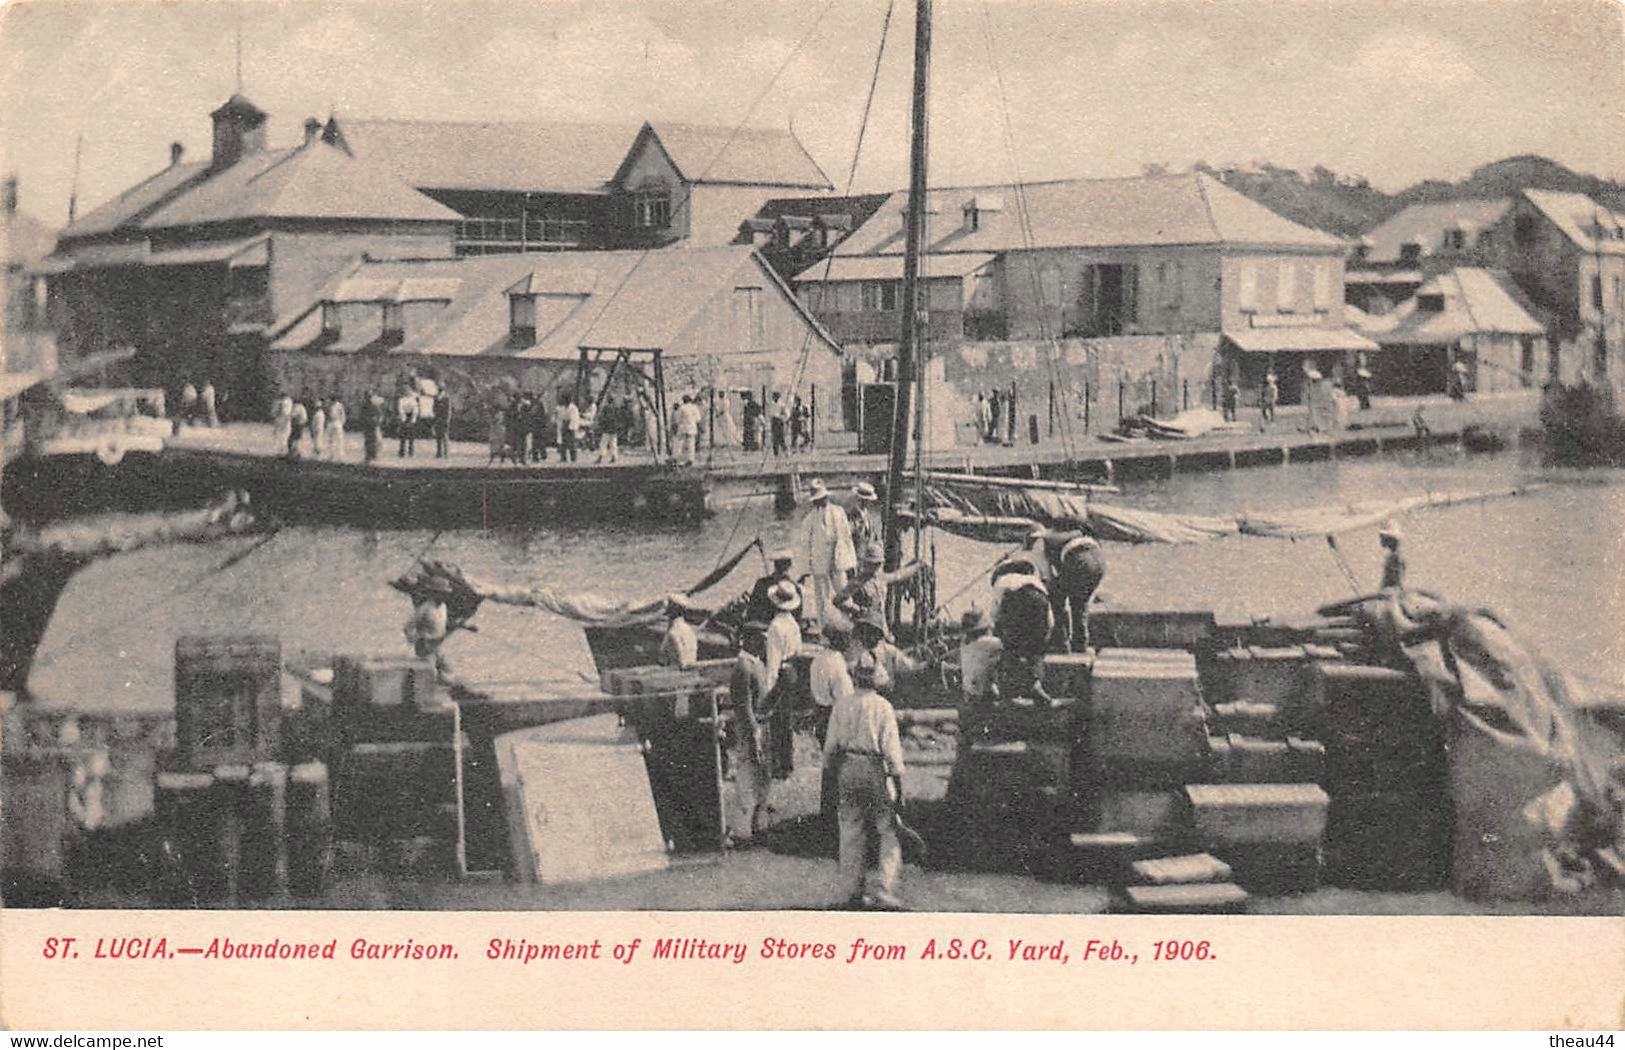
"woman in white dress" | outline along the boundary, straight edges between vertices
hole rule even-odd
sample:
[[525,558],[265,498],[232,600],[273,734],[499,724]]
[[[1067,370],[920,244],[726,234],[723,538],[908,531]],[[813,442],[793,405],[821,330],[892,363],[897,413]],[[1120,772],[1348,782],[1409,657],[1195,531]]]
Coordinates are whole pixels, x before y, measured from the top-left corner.
[[740,434],[731,408],[732,396],[731,392],[721,391],[717,399],[716,446],[730,449],[740,446]]
[[347,411],[343,402],[336,396],[330,403],[328,409],[328,447],[330,459],[343,460],[346,454],[346,437]]

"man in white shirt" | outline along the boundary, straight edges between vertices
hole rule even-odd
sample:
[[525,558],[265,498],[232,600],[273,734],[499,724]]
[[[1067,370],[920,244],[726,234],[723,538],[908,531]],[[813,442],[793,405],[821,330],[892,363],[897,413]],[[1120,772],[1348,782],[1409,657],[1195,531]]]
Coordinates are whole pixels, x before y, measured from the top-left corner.
[[675,445],[673,452],[674,461],[680,465],[693,465],[696,461],[696,449],[700,427],[701,415],[690,395],[684,394],[674,413],[673,426]]
[[776,686],[787,661],[800,654],[802,647],[802,634],[794,613],[801,607],[799,591],[787,581],[782,581],[769,590],[769,598],[778,611],[768,626],[765,643],[765,661],[768,690]]
[[848,575],[858,564],[850,523],[844,510],[830,500],[828,491],[821,480],[813,480],[808,491],[811,509],[804,519],[801,528],[801,544],[806,553],[808,570],[812,576],[813,602],[806,615],[809,622],[822,625],[835,598],[846,586]]
[[657,660],[660,665],[681,669],[690,669],[696,664],[698,657],[698,639],[693,627],[688,623],[685,615],[686,606],[679,595],[672,595],[667,600],[668,626],[657,653]]
[[826,738],[829,719],[835,705],[843,697],[853,690],[846,653],[850,641],[844,632],[832,629],[824,633],[824,648],[811,660],[809,668],[809,687],[816,714],[815,735],[821,746]]
[[[905,766],[896,715],[890,703],[876,689],[886,683],[885,673],[868,653],[863,655],[851,670],[855,689],[835,705],[823,751],[826,764],[836,763],[839,850],[838,871],[848,908],[876,907],[891,910],[903,907],[896,891],[902,867],[902,852],[897,830],[896,804],[901,800],[901,780]],[[866,859],[871,838],[877,846],[877,873],[870,892],[865,895]]]
[[923,665],[907,655],[889,640],[889,634],[883,613],[872,609],[859,614],[854,625],[857,647],[853,662],[865,655],[872,658],[881,669],[886,685],[878,688],[889,696],[906,681],[916,679]]
[[965,633],[959,649],[962,697],[967,703],[993,699],[996,695],[995,683],[997,666],[1003,646],[1001,641],[992,635],[992,620],[986,611],[974,606],[962,619],[962,627]]

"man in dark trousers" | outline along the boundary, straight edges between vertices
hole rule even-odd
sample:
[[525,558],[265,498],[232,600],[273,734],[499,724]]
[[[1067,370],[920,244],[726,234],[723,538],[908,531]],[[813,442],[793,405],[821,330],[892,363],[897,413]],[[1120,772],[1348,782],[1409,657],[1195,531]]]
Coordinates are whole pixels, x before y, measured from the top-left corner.
[[769,595],[773,587],[782,581],[796,586],[790,574],[793,556],[789,549],[778,549],[771,556],[772,569],[755,583],[750,593],[747,616],[754,621],[759,621],[766,624],[779,612]]
[[743,396],[742,422],[743,430],[743,447],[745,451],[756,451],[760,448],[757,436],[763,410],[750,391],[746,391]]
[[1018,553],[1001,563],[993,572],[994,608],[994,633],[1003,645],[995,675],[999,696],[1007,701],[1027,697],[1046,707],[1051,701],[1041,682],[1042,664],[1054,623],[1050,596],[1032,556]]
[[1089,604],[1106,571],[1099,541],[1086,530],[1051,530],[1040,527],[1030,533],[1027,548],[1040,562],[1040,573],[1049,589],[1054,619],[1053,647],[1063,652],[1083,651],[1089,647]]
[[363,436],[365,462],[371,463],[377,460],[381,444],[384,403],[374,388],[369,387],[364,396],[360,411],[360,420]]
[[433,432],[435,440],[435,458],[447,458],[449,454],[449,436],[450,400],[448,392],[442,384],[435,396],[433,403]]

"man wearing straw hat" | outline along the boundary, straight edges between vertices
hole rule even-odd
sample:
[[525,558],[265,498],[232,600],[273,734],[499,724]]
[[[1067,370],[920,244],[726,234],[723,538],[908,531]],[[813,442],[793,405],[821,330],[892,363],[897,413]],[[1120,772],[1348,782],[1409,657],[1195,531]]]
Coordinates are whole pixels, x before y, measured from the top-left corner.
[[748,599],[747,617],[765,623],[771,620],[777,611],[769,597],[769,591],[776,585],[782,582],[797,586],[791,576],[791,567],[793,563],[793,554],[789,548],[781,548],[774,551],[769,558],[772,566],[771,571],[759,578],[753,586]]
[[[896,806],[900,801],[904,759],[896,716],[891,704],[876,690],[890,684],[885,671],[869,652],[860,656],[852,670],[853,690],[835,704],[824,746],[825,764],[835,766],[839,839],[838,872],[847,908],[875,907],[894,911],[904,906],[896,893],[904,857],[898,835]],[[877,868],[869,893],[865,894],[866,864],[871,839],[876,846]]]
[[829,492],[822,481],[814,479],[809,486],[810,511],[803,520],[800,537],[802,546],[806,553],[808,570],[812,577],[812,602],[805,614],[810,623],[821,625],[836,596],[846,587],[848,575],[858,564],[851,526],[845,511],[829,499]]
[[860,482],[852,488],[852,500],[848,509],[855,548],[861,550],[872,542],[879,542],[882,538],[882,529],[878,514],[878,495],[873,485],[867,482]]

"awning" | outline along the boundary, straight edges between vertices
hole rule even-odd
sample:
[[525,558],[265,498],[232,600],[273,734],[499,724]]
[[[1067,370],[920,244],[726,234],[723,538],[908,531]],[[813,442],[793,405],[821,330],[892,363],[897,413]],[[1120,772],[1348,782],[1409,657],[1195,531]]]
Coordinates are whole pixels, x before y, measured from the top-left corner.
[[224,262],[233,268],[242,267],[265,266],[269,261],[269,239],[264,234],[252,237],[210,242],[167,250],[153,252],[147,261],[151,266],[192,265]]
[[1281,328],[1225,330],[1224,337],[1241,351],[1262,353],[1285,352],[1370,351],[1381,349],[1377,343],[1347,328],[1286,327]]

